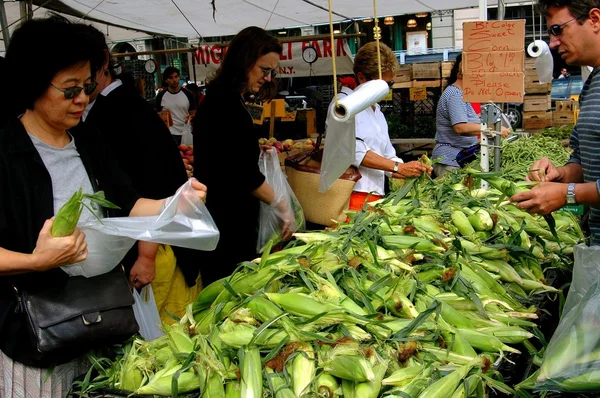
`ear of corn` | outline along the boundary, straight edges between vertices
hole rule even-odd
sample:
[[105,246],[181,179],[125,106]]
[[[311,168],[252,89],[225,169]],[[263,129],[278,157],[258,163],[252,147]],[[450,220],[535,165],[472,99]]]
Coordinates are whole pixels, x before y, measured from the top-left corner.
[[407,384],[413,379],[423,373],[424,369],[423,365],[415,365],[397,370],[382,380],[382,385],[397,386],[402,386]]
[[366,398],[377,398],[381,389],[382,385],[382,380],[387,370],[388,366],[387,360],[386,362],[381,362],[373,366],[373,371],[375,375],[375,379],[371,381],[364,382],[355,384],[355,393],[357,397]]
[[325,372],[321,372],[317,378],[315,384],[315,391],[319,397],[326,398],[333,398],[341,393],[341,387],[337,379],[331,375]]
[[241,398],[241,387],[240,383],[236,380],[232,381],[229,381],[225,386],[225,398]]
[[451,214],[451,219],[454,225],[458,230],[462,236],[469,237],[473,236],[475,233],[475,231],[469,220],[465,214],[465,213],[460,210],[454,210]]
[[294,394],[299,397],[309,392],[309,385],[312,383],[316,373],[315,354],[311,344],[299,343],[295,356],[292,361],[291,368],[292,385]]
[[459,384],[468,374],[473,367],[481,363],[480,358],[467,363],[451,373],[443,377],[426,388],[419,396],[419,398],[444,398],[448,396],[448,394],[456,390]]
[[240,348],[238,355],[240,360],[241,396],[245,398],[262,398],[263,393],[262,376],[262,368],[259,350],[257,347],[249,347],[244,348]]
[[334,376],[347,380],[355,382],[374,381],[375,377],[372,366],[364,357],[357,355],[337,355],[325,362],[323,367],[325,371]]
[[[87,199],[107,208],[119,209],[119,207],[104,199],[104,194],[101,190],[92,195],[84,194],[81,187],[68,201],[64,203],[56,214],[51,230],[51,235],[55,237],[62,237],[71,235],[75,229],[85,205],[83,200]],[[92,211],[92,214],[96,215],[96,213]]]

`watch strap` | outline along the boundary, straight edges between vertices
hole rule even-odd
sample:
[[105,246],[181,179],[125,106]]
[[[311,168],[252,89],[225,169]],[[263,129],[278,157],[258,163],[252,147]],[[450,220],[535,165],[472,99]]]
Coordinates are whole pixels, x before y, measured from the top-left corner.
[[568,205],[573,205],[577,203],[576,199],[575,190],[575,183],[569,183],[567,187],[566,201]]
[[396,160],[394,166],[393,171],[394,173],[398,172],[399,166],[399,162],[397,161]]

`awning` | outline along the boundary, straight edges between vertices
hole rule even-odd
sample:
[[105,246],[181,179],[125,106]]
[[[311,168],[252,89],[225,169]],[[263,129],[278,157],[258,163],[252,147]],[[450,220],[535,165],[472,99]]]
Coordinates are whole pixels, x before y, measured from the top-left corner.
[[[328,0],[215,0],[216,12],[214,21],[211,0],[103,0],[50,0],[34,0],[34,4],[71,15],[82,16],[95,21],[155,34],[192,38],[233,35],[245,27],[255,25],[269,30],[329,23]],[[378,0],[377,5],[377,13],[379,17],[465,8],[478,6],[478,0]],[[333,19],[338,22],[349,19],[372,17],[374,13],[372,0],[332,0]],[[495,5],[497,0],[490,0],[487,5]]]

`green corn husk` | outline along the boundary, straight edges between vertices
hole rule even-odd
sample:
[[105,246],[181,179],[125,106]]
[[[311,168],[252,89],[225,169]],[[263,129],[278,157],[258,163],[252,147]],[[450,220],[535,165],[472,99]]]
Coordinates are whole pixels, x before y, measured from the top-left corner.
[[476,330],[482,333],[491,335],[497,338],[501,341],[506,344],[517,344],[521,343],[526,340],[533,338],[534,334],[529,332],[522,328],[517,326],[500,326],[496,327],[490,327],[480,328]]
[[240,383],[236,380],[232,381],[229,381],[225,386],[225,398],[241,398],[241,387]]
[[267,380],[270,388],[273,393],[274,398],[296,398],[297,396],[288,386],[283,375],[279,374],[275,372],[270,368],[266,366]]
[[[82,187],[76,192],[75,192],[69,200],[63,204],[55,216],[55,218],[51,228],[51,235],[54,237],[63,237],[71,235],[74,231],[76,227],[84,207],[89,207],[85,202],[86,199],[107,208],[115,209],[119,209],[121,208],[105,199],[103,191],[99,191],[91,195],[83,193]],[[91,213],[96,215],[96,212],[92,209],[90,209]]]
[[323,363],[323,368],[326,372],[336,377],[347,380],[356,382],[375,381],[375,375],[371,364],[364,357],[357,355],[337,355]]
[[325,372],[321,372],[317,378],[315,384],[315,391],[318,396],[322,398],[333,398],[339,395],[340,385],[338,381],[335,377],[330,374]]
[[463,211],[456,209],[451,214],[451,219],[454,225],[458,230],[462,236],[469,237],[473,236],[475,233],[475,231],[469,220]]
[[364,398],[377,398],[381,389],[382,385],[382,380],[384,377],[388,367],[387,361],[376,364],[373,367],[373,371],[375,375],[375,380],[355,384],[355,393],[357,397]]
[[222,278],[211,283],[207,286],[203,288],[198,296],[193,303],[193,310],[194,314],[199,312],[206,308],[209,308],[218,296],[224,289],[223,282],[226,278]]
[[492,219],[489,213],[484,209],[478,209],[474,214],[467,217],[469,221],[473,227],[476,231],[489,231],[493,229],[494,224]]
[[397,370],[384,379],[382,381],[382,385],[398,386],[402,386],[407,384],[413,379],[423,373],[424,369],[423,365],[416,365]]
[[472,368],[476,366],[481,366],[482,361],[479,357],[462,366],[458,369],[436,381],[424,390],[419,396],[419,398],[446,398],[451,393],[456,390],[460,382],[465,379]]
[[249,348],[240,348],[238,355],[240,362],[241,396],[245,398],[262,398],[263,394],[262,373],[262,368],[260,354],[257,347],[253,347]]
[[292,360],[291,367],[292,386],[294,394],[298,397],[302,396],[309,391],[309,387],[315,376],[316,372],[315,354],[311,344],[301,343],[298,346],[295,356]]

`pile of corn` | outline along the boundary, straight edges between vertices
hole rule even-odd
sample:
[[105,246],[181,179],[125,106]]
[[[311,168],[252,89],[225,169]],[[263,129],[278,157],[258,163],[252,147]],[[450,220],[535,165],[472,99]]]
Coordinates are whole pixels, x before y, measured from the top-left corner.
[[577,222],[568,212],[556,212],[551,221],[521,211],[504,200],[507,191],[527,188],[486,175],[474,174],[475,178],[487,177],[498,189],[474,190],[461,183],[451,185],[410,179],[400,190],[360,212],[350,213],[351,221],[324,232],[297,233],[295,242],[277,253],[266,250],[261,258],[241,264],[231,276],[206,287],[178,324],[164,327],[167,335],[148,343],[137,339],[124,346],[117,360],[96,359],[87,379],[79,387],[86,391],[109,387],[141,394],[171,395],[200,390],[202,397],[358,397],[481,397],[494,390],[514,395],[513,387],[504,384],[497,370],[508,354],[535,350],[537,308],[532,304],[539,295],[556,296],[560,291],[545,284],[545,268],[571,266],[572,247],[584,239]]

